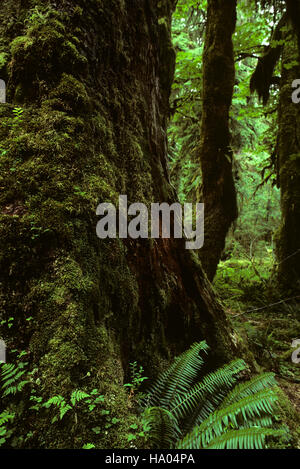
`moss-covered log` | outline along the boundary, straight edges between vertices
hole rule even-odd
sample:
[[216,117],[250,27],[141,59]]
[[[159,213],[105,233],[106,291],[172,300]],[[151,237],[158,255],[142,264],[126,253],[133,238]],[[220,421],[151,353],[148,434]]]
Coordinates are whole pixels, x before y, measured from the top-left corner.
[[[146,376],[155,373],[165,361],[196,339],[205,338],[212,347],[214,362],[220,362],[229,357],[234,349],[225,315],[194,255],[186,251],[182,240],[99,240],[96,236],[96,207],[101,202],[118,203],[118,194],[128,194],[128,202],[173,202],[176,197],[169,182],[166,160],[166,124],[175,57],[170,38],[170,19],[174,1],[86,0],[70,1],[7,0],[0,3],[0,76],[7,81],[8,104],[1,105],[0,192],[0,281],[1,333],[7,341],[9,361],[14,359],[10,349],[29,350],[31,367],[36,369],[40,393],[47,398],[56,394],[68,396],[73,389],[99,389],[105,396],[105,407],[121,422],[108,432],[103,428],[99,434],[91,433],[91,422],[80,421],[72,434],[62,426],[54,429],[47,420],[28,414],[25,433],[32,432],[30,440],[16,444],[34,447],[81,447],[84,442],[92,442],[98,447],[127,447],[126,427],[132,420],[132,408],[122,385],[129,361],[135,360],[144,365]],[[218,174],[225,209],[233,201],[227,190],[231,165],[223,151],[227,144],[226,127],[220,141],[221,168]],[[227,59],[220,58],[220,66],[225,78]],[[103,418],[95,411],[94,418],[101,427]],[[13,317],[13,327],[8,328],[6,320]],[[230,83],[225,108],[229,105]],[[220,97],[225,91],[220,81]]]
[[199,152],[202,174],[202,193],[205,206],[205,244],[200,253],[201,262],[210,280],[214,277],[225,243],[225,239],[232,222],[237,218],[237,207],[236,194],[232,170],[232,151],[230,147],[229,112],[232,101],[235,77],[235,69],[232,36],[234,32],[236,23],[236,0],[230,0],[223,2],[216,0],[208,0],[207,26],[203,62],[203,106],[200,147]]

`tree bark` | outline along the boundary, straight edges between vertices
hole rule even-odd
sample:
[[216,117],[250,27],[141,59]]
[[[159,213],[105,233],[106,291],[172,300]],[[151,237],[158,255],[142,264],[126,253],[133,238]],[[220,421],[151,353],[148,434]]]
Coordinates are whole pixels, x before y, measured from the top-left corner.
[[286,0],[286,3],[287,13],[293,26],[295,32],[297,36],[299,54],[300,56],[300,0]]
[[[132,410],[122,385],[129,362],[135,360],[144,366],[146,375],[152,376],[175,354],[180,352],[195,340],[206,339],[212,348],[212,361],[217,363],[228,359],[235,352],[225,315],[194,255],[186,251],[182,240],[99,240],[96,236],[96,207],[101,202],[113,202],[117,207],[119,194],[128,194],[128,202],[176,202],[168,177],[166,129],[170,90],[173,77],[175,59],[170,37],[170,20],[174,2],[150,0],[64,0],[58,3],[39,1],[13,0],[0,3],[0,27],[1,49],[6,55],[0,74],[7,82],[9,104],[1,105],[0,224],[1,319],[14,318],[13,328],[2,325],[0,330],[8,345],[8,359],[12,360],[11,348],[28,350],[32,368],[38,368],[39,391],[47,398],[56,394],[68,396],[73,389],[99,389],[105,396],[105,407],[122,422],[114,429],[91,436],[89,419],[81,422],[74,433],[55,429],[44,419],[28,417],[26,429],[34,434],[30,447],[80,447],[87,441],[94,442],[97,448],[127,447],[126,429]],[[224,153],[223,138],[219,160],[223,166],[218,173],[226,207],[229,199],[226,179],[231,166]],[[13,118],[12,109],[16,104],[24,110],[20,118]],[[95,410],[100,425],[103,419]]]
[[232,222],[237,218],[237,205],[236,194],[232,170],[232,151],[230,147],[229,112],[232,101],[235,77],[235,69],[232,36],[234,32],[236,23],[236,0],[229,0],[225,2],[218,0],[208,0],[207,26],[203,64],[203,108],[200,147],[199,153],[202,173],[202,193],[205,206],[205,243],[200,253],[201,261],[209,279],[213,279],[223,250],[225,246],[225,239]]
[[298,64],[298,52],[296,36],[290,28],[285,38],[285,44],[283,49],[280,93],[278,117],[279,122],[278,137],[278,156],[279,178],[281,193],[282,223],[277,238],[278,270],[278,277],[280,286],[285,293],[290,292],[300,292],[300,178],[300,119],[299,104],[293,103],[291,96],[293,91],[292,84],[294,80],[300,78],[300,67]]

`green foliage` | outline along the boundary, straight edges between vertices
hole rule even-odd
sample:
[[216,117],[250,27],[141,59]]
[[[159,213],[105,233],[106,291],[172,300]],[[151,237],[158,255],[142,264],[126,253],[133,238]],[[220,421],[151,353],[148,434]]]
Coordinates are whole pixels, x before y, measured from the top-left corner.
[[205,341],[202,342],[193,344],[190,348],[174,360],[174,362],[165,372],[161,374],[159,378],[151,387],[147,399],[148,406],[154,406],[159,405],[168,408],[173,402],[174,396],[184,396],[187,392],[198,374],[204,362],[203,358],[200,355],[201,350],[206,353],[209,347]]
[[[115,416],[105,407],[105,396],[100,393],[98,389],[94,389],[90,392],[80,389],[73,390],[68,398],[61,395],[55,395],[45,400],[40,393],[40,380],[34,377],[38,370],[29,371],[27,362],[20,361],[16,364],[1,364],[2,398],[3,403],[8,403],[8,407],[0,414],[0,446],[5,445],[16,445],[24,443],[33,436],[33,432],[28,432],[27,435],[21,434],[18,426],[22,421],[26,414],[42,417],[47,420],[53,429],[60,427],[62,422],[71,424],[71,432],[74,433],[76,429],[80,428],[81,420],[88,419],[94,423],[95,419],[94,413],[97,411],[97,422],[99,426],[91,428],[91,432],[95,437],[100,436],[113,427],[119,426],[121,420]],[[18,394],[21,399],[21,407],[11,398]],[[24,385],[29,385],[26,393],[24,393]],[[140,431],[137,437],[142,436]],[[21,359],[23,354],[18,354]],[[89,447],[83,449],[92,449]]]
[[[231,230],[228,236],[226,244],[225,255],[237,258],[247,259],[251,262],[254,257],[261,258],[271,258],[271,263],[275,258],[273,238],[275,231],[279,225],[280,217],[280,191],[273,185],[276,178],[273,169],[265,169],[268,165],[268,156],[265,147],[257,145],[256,152],[244,149],[243,154],[237,154],[236,159],[236,163],[238,170],[238,178],[236,182],[236,186],[238,195],[239,217],[235,225]],[[262,180],[262,173],[267,180],[263,185]]]
[[207,449],[265,449],[265,441],[266,437],[272,437],[276,436],[278,437],[282,435],[282,432],[280,431],[271,430],[267,428],[248,428],[250,429],[231,430],[224,434],[215,438],[207,447]]
[[22,120],[22,118],[24,111],[21,107],[16,107],[12,110],[13,114],[13,124],[16,125],[20,124]]
[[11,431],[9,431],[7,424],[12,421],[14,420],[15,414],[7,410],[4,410],[0,415],[0,447],[5,443],[7,438],[11,436]]
[[149,430],[149,436],[150,443],[153,447],[163,449],[167,449],[173,446],[178,439],[180,432],[177,421],[171,412],[166,409],[162,407],[148,407],[144,413],[143,418],[147,423]]
[[130,444],[131,447],[133,447],[132,445],[136,443],[138,443],[140,448],[141,447],[148,447],[147,444],[149,437],[150,428],[150,424],[151,418],[147,418],[149,417],[145,413],[139,421],[138,423],[133,424],[129,426],[130,431],[127,435],[127,440]]
[[196,152],[200,137],[201,102],[203,37],[205,27],[206,1],[189,1],[179,0],[173,19],[173,42],[177,53],[175,77],[172,89],[171,103],[172,117],[169,127],[169,142],[170,164],[172,179],[181,201],[193,201],[197,196],[201,180]]
[[[273,269],[274,259],[272,253],[265,248],[265,255],[263,258],[263,249],[261,257],[255,256],[250,259],[244,250],[242,250],[238,244],[234,256],[225,261],[220,261],[214,283],[216,290],[222,299],[223,304],[229,309],[238,311],[247,308],[248,301],[251,306],[251,304],[263,301],[263,298],[269,285],[269,279]],[[242,254],[244,252],[244,259]]]
[[[260,6],[260,14],[255,10],[254,3],[242,0],[238,5],[238,15],[236,31],[233,37],[236,63],[236,81],[230,117],[230,125],[232,137],[232,146],[234,153],[234,173],[238,195],[239,217],[227,240],[225,256],[244,259],[257,254],[262,257],[266,249],[273,249],[272,238],[280,219],[280,211],[279,190],[273,187],[276,180],[276,172],[274,166],[274,158],[270,159],[276,144],[276,117],[277,89],[273,86],[271,90],[271,98],[267,108],[263,107],[255,97],[251,97],[249,86],[251,76],[264,47],[270,40],[273,23],[278,21],[282,12],[279,8],[272,12]],[[173,41],[177,54],[176,70],[171,99],[171,107],[172,113],[169,128],[169,151],[172,182],[176,188],[181,202],[201,202],[201,188],[202,178],[198,151],[200,138],[202,110],[202,64],[206,19],[206,2],[179,0],[173,19]]]
[[88,444],[83,445],[82,449],[89,450],[94,449],[95,447],[95,445],[91,443],[86,443]]
[[[18,409],[12,403],[16,394],[26,394],[25,390],[25,386],[31,384],[31,378],[28,369],[28,362],[21,361],[23,357],[27,356],[27,352],[23,351],[17,354],[17,364],[4,363],[0,364],[0,378],[1,402],[4,407],[3,412],[0,408],[0,447],[7,443],[14,434],[14,430],[17,423],[17,417]],[[11,327],[13,318],[9,318],[7,326],[9,328]],[[6,320],[1,322],[5,324]]]
[[1,382],[2,380],[1,388],[3,391],[3,397],[13,394],[15,395],[17,392],[21,392],[24,386],[30,382],[26,379],[27,371],[26,367],[28,363],[20,362],[16,365],[7,363],[2,364],[1,369]]
[[138,366],[137,361],[130,363],[130,366],[131,382],[129,383],[124,384],[124,386],[130,388],[131,393],[133,394],[137,391],[138,391],[144,381],[148,379],[147,377],[143,376],[144,370],[142,366]]
[[246,366],[243,360],[238,359],[223,367],[205,376],[202,381],[197,383],[183,396],[176,396],[171,408],[172,413],[179,419],[183,419],[185,415],[193,415],[193,422],[189,420],[188,425],[196,424],[209,416],[215,407],[221,400],[225,391],[231,388],[231,387],[236,381],[238,373],[242,372],[246,367]]
[[208,348],[205,342],[195,344],[175,360],[168,370],[160,376],[150,390],[146,408],[143,418],[147,420],[150,428],[149,438],[153,446],[157,448],[179,448],[190,449],[213,448],[261,448],[266,446],[265,438],[283,435],[283,430],[273,428],[273,414],[278,397],[274,388],[276,384],[273,373],[266,373],[255,377],[250,380],[236,384],[247,367],[243,360],[238,359],[206,375],[199,382],[198,377],[204,362],[199,352],[206,352]]
[[104,400],[104,396],[99,394],[97,389],[93,390],[90,394],[84,391],[78,389],[73,391],[68,402],[65,398],[59,395],[52,397],[41,405],[47,409],[48,409],[52,406],[57,410],[56,414],[52,419],[52,423],[56,422],[63,419],[66,414],[70,411],[72,411],[75,421],[77,424],[78,416],[77,412],[80,410],[84,412],[92,412],[98,404],[103,404]]
[[6,65],[7,61],[8,54],[7,54],[3,52],[1,52],[0,55],[0,70]]

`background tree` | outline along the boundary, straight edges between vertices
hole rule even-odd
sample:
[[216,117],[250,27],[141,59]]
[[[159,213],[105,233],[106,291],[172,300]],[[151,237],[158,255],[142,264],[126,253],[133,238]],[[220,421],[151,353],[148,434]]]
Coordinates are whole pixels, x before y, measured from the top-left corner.
[[[299,196],[298,192],[299,182],[299,152],[297,132],[298,120],[298,109],[296,104],[292,102],[292,84],[299,74],[300,70],[297,52],[296,37],[292,37],[291,21],[285,12],[274,30],[271,42],[258,62],[256,69],[251,79],[251,89],[256,91],[265,104],[269,101],[271,84],[280,82],[280,92],[277,106],[278,114],[278,130],[276,147],[272,156],[274,166],[278,174],[277,182],[281,192],[281,225],[277,236],[278,278],[282,291],[288,292],[299,290],[299,226]],[[275,77],[276,69],[282,78]],[[277,68],[279,62],[282,69]]]
[[283,291],[300,291],[300,265],[299,261],[300,249],[300,157],[300,139],[299,128],[300,122],[300,114],[298,110],[298,105],[292,102],[291,95],[291,83],[300,76],[300,65],[298,59],[297,41],[293,31],[290,27],[285,34],[285,41],[282,55],[281,78],[278,117],[278,157],[279,179],[281,194],[281,201],[282,217],[280,230],[278,234],[277,246],[278,254],[278,280]]
[[214,277],[225,243],[226,236],[231,225],[237,216],[236,194],[232,171],[233,154],[230,146],[229,111],[232,101],[235,78],[235,69],[232,37],[236,24],[236,0],[230,0],[224,4],[214,0],[208,0],[206,35],[203,60],[203,110],[199,153],[202,175],[202,192],[205,205],[205,244],[200,254],[201,261],[210,281]]

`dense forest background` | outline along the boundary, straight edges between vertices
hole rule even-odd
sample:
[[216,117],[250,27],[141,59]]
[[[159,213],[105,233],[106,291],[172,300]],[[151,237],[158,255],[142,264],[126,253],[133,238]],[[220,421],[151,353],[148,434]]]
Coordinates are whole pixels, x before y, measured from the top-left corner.
[[[73,1],[3,0],[0,4],[0,78],[6,82],[6,103],[0,104],[0,334],[7,346],[7,363],[1,365],[0,448],[73,448],[77,449],[140,448],[266,448],[287,449],[300,447],[300,351],[300,118],[300,80],[300,37],[300,2],[296,0],[160,0],[81,0]],[[96,207],[101,202],[118,203],[119,194],[127,194],[129,202],[205,203],[205,241],[201,251],[187,251],[183,239],[98,239],[96,235]]]

